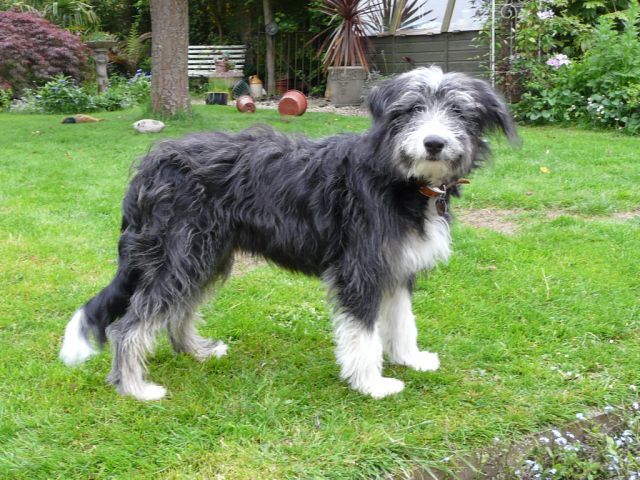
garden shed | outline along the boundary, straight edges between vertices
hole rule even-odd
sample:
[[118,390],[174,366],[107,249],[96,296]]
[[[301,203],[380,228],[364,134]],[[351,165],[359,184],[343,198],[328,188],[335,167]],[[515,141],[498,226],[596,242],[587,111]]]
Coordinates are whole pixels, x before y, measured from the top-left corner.
[[490,48],[488,44],[480,44],[475,39],[489,17],[486,7],[487,3],[477,0],[422,0],[421,11],[421,18],[407,27],[403,26],[392,35],[386,32],[375,32],[371,36],[373,50],[372,61],[375,68],[384,74],[403,72],[415,66],[438,65],[446,71],[460,71],[479,76],[488,76],[487,70]]

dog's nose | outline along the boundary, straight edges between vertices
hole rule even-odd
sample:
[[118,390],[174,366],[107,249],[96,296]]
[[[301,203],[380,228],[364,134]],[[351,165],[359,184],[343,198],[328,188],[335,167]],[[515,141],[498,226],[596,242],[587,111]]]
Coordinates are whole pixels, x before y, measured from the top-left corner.
[[430,135],[424,138],[424,143],[425,147],[428,153],[432,155],[435,155],[442,151],[446,144],[445,139],[439,136],[435,135]]

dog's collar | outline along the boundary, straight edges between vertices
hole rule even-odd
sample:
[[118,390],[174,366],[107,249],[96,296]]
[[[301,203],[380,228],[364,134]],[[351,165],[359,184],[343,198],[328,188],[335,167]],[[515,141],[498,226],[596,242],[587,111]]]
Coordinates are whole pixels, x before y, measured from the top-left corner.
[[465,178],[461,178],[446,184],[444,184],[439,187],[422,186],[418,189],[420,194],[429,198],[435,198],[435,204],[438,215],[443,216],[447,216],[447,190],[455,186],[463,184],[470,184],[469,180]]

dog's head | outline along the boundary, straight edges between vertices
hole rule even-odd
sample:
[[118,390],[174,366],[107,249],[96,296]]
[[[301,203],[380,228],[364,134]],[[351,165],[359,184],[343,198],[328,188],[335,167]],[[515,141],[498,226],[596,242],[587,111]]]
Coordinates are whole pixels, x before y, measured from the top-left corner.
[[437,67],[414,69],[382,83],[373,89],[368,98],[368,104],[373,117],[373,133],[390,155],[394,164],[401,174],[437,186],[457,179],[465,175],[480,163],[488,152],[488,146],[482,136],[492,130],[501,130],[512,142],[518,139],[514,122],[502,98],[485,82],[460,73],[444,73]]

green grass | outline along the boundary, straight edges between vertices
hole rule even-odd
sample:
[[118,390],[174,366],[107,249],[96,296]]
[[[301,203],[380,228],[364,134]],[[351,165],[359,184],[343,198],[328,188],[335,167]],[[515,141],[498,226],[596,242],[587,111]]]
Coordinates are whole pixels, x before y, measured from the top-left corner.
[[[203,333],[230,343],[229,357],[202,364],[173,352],[163,338],[150,362],[150,378],[169,388],[169,399],[147,404],[118,396],[105,382],[111,357],[108,351],[76,369],[64,368],[56,358],[63,329],[73,311],[109,281],[114,271],[120,204],[133,158],[144,153],[157,137],[135,134],[130,125],[140,117],[137,111],[100,114],[108,120],[99,124],[61,125],[59,116],[0,115],[0,431],[0,478],[224,478],[231,479],[330,478],[368,478],[388,472],[399,474],[417,467],[444,466],[442,459],[486,446],[496,438],[518,438],[545,425],[558,424],[592,408],[632,400],[639,377],[640,220],[615,221],[606,214],[634,210],[640,203],[640,139],[610,134],[547,128],[522,130],[524,148],[513,151],[502,141],[496,145],[496,158],[477,174],[456,207],[517,210],[513,218],[521,227],[513,236],[456,224],[454,229],[455,253],[450,263],[419,279],[414,302],[422,346],[441,353],[442,370],[428,374],[390,366],[384,372],[407,382],[404,392],[378,402],[355,393],[340,381],[332,351],[331,326],[321,283],[267,266],[230,280],[203,310]],[[314,136],[366,129],[367,119],[313,113],[283,123],[274,111],[243,115],[224,107],[199,107],[195,119],[169,123],[163,135],[176,136],[190,131],[219,128],[238,129],[257,120]],[[562,214],[549,219],[549,210]]]

